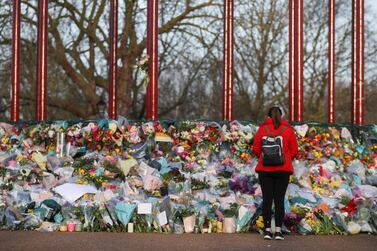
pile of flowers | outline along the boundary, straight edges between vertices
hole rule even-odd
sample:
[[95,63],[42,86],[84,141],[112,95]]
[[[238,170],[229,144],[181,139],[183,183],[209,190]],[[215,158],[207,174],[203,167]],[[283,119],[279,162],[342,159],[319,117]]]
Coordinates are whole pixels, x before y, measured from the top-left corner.
[[[220,232],[227,233],[257,231],[263,230],[263,219],[261,215],[261,191],[255,171],[257,160],[252,151],[253,138],[258,126],[250,124],[244,125],[236,121],[221,125],[215,122],[197,122],[193,121],[129,123],[125,119],[78,123],[70,125],[65,121],[58,121],[51,124],[42,123],[33,125],[0,123],[0,187],[1,191],[0,224],[3,229],[36,229],[42,231],[89,231],[203,233]],[[353,234],[361,232],[377,233],[377,146],[376,142],[377,126],[360,127],[359,137],[354,137],[347,128],[300,125],[295,127],[299,144],[299,157],[294,161],[295,173],[291,177],[285,202],[286,212],[284,231],[305,234]]]

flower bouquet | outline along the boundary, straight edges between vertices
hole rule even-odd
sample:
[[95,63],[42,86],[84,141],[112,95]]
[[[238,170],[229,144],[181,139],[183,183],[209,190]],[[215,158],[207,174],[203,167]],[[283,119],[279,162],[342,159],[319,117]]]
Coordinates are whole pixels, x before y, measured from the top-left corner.
[[205,180],[195,179],[191,179],[191,189],[194,190],[201,190],[209,188],[209,186],[208,182],[204,179]]
[[342,234],[342,231],[335,224],[329,215],[325,214],[322,210],[315,210],[309,220],[307,220],[308,223],[312,229],[315,235],[327,235]]
[[223,209],[224,220],[224,224],[223,229],[224,233],[235,233],[236,231],[236,219],[238,211],[238,204],[236,203],[231,203],[228,208]]
[[181,213],[182,215],[184,225],[184,229],[186,233],[191,233],[194,231],[196,220],[195,211],[193,207],[192,206],[188,206],[184,208],[183,208]]

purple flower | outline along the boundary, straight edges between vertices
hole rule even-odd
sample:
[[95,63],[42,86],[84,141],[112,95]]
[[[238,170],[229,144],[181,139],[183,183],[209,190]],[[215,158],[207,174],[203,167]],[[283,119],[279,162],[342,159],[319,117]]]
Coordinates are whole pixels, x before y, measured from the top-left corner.
[[242,176],[234,175],[229,181],[229,186],[231,190],[236,191],[240,191],[243,193],[249,194],[253,194],[255,192],[256,188],[250,181],[250,176]]

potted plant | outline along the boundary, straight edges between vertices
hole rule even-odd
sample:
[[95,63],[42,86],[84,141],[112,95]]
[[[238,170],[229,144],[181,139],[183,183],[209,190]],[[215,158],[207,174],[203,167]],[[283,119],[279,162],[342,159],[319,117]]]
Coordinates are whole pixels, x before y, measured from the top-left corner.
[[223,212],[224,217],[223,230],[224,233],[235,233],[236,231],[236,217],[238,210],[238,206],[236,203],[232,203],[229,207],[224,209]]
[[195,215],[194,208],[192,207],[187,207],[182,210],[182,216],[184,225],[184,229],[186,233],[191,233],[194,231],[196,218]]

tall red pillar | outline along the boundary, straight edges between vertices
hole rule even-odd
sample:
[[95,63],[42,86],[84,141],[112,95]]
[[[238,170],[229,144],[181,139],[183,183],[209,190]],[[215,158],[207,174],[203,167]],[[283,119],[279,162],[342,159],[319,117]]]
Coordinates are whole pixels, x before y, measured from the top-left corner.
[[233,90],[234,68],[234,0],[224,0],[224,52],[223,75],[223,120],[227,120],[229,121],[233,120],[233,102],[234,104],[233,95]]
[[352,33],[352,124],[364,125],[364,0],[353,0],[352,3],[353,14],[352,17],[353,26]]
[[19,99],[20,77],[20,50],[21,46],[20,35],[21,0],[13,0],[13,14],[12,49],[12,84],[11,107],[11,121],[16,122],[19,120]]
[[335,123],[335,0],[329,0],[329,8],[328,23],[329,27],[328,38],[328,123]]
[[108,79],[109,83],[108,90],[109,97],[108,102],[108,111],[109,119],[117,119],[117,97],[116,99],[117,94],[116,89],[117,91],[117,51],[118,45],[117,47],[118,41],[118,0],[111,0],[110,3],[110,46],[108,62],[109,66],[109,75]]
[[38,0],[38,33],[37,44],[38,48],[37,57],[37,71],[36,76],[37,80],[36,103],[36,120],[45,120],[47,112],[46,111],[47,86],[47,59],[48,25],[48,0]]
[[149,58],[149,83],[147,89],[146,111],[146,115],[147,119],[157,120],[158,116],[158,0],[148,0],[147,11],[147,51]]
[[303,0],[290,0],[289,5],[289,121],[303,121],[303,61],[304,57],[303,50]]

